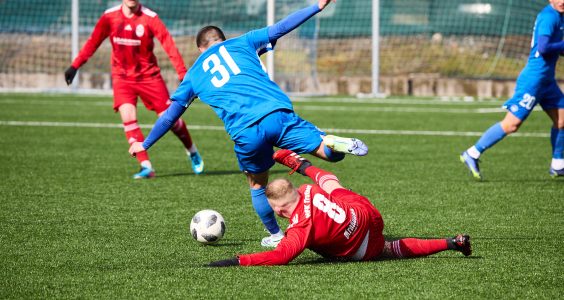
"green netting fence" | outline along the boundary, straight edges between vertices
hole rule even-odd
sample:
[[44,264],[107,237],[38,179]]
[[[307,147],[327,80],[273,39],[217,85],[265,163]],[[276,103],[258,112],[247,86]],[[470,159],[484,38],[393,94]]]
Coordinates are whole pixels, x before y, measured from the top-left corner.
[[[445,77],[470,78],[515,79],[526,62],[535,16],[549,1],[542,0],[380,0],[380,76],[397,76],[409,74],[430,73]],[[370,78],[371,72],[372,0],[339,0],[323,12],[280,41],[275,56],[275,78],[287,91],[324,90],[322,83],[333,78],[351,77]],[[36,0],[22,1],[0,0],[0,87],[34,88],[39,80],[44,80],[43,85],[64,86],[61,74],[71,61],[71,0]],[[194,35],[201,26],[212,24],[222,27],[229,36],[239,35],[249,30],[266,26],[266,14],[267,0],[208,0],[204,1],[182,0],[144,0],[143,4],[157,12],[172,34],[187,64],[191,64],[199,54],[194,44]],[[101,89],[111,88],[108,83],[110,44],[106,41],[81,71],[91,76],[81,85]],[[87,39],[100,15],[109,7],[119,5],[122,1],[92,0],[80,0],[79,20],[80,46]],[[275,6],[277,20],[312,3],[305,0],[277,0]],[[157,45],[156,52],[165,78],[174,78],[174,71],[164,51]],[[561,78],[564,73],[560,67],[557,75]],[[36,77],[24,77],[33,73]],[[37,78],[31,81],[22,78]]]

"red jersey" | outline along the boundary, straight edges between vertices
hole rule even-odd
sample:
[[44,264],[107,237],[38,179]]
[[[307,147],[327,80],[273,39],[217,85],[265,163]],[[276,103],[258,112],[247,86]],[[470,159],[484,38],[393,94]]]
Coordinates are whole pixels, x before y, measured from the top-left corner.
[[171,60],[181,81],[187,71],[182,58],[170,34],[156,13],[143,6],[129,19],[123,14],[121,4],[105,11],[97,23],[91,35],[71,65],[75,68],[79,68],[91,57],[103,41],[109,36],[113,51],[111,56],[112,76],[132,80],[148,78],[160,74],[156,58],[153,52],[154,46],[154,36],[158,39]]
[[384,240],[382,235],[383,223],[381,216],[377,209],[371,204],[367,198],[345,189],[338,189],[332,192],[330,197],[318,185],[303,185],[299,188],[300,200],[290,219],[290,224],[285,232],[285,236],[274,250],[265,252],[238,256],[241,266],[260,265],[276,265],[287,264],[307,248],[327,258],[353,260],[367,260],[376,257],[383,250]]

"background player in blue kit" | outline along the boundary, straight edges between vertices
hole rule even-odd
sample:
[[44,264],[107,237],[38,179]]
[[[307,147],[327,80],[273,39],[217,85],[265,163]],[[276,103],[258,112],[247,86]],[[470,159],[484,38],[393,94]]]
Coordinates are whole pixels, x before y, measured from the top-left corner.
[[196,97],[211,107],[224,123],[226,130],[235,144],[234,150],[237,156],[240,168],[248,178],[253,206],[267,230],[272,234],[261,241],[262,246],[276,246],[283,236],[272,210],[265,195],[265,188],[268,182],[268,170],[274,165],[273,154],[273,146],[292,150],[297,153],[309,153],[325,160],[334,162],[344,159],[344,153],[362,156],[367,154],[368,148],[361,140],[326,135],[312,124],[302,119],[294,113],[291,101],[276,84],[270,80],[259,58],[259,54],[276,43],[278,39],[298,26],[322,10],[329,4],[330,0],[320,0],[318,3],[294,13],[274,25],[250,32],[241,36],[227,40],[221,30],[214,26],[208,26],[201,29],[197,36],[197,46],[202,53],[190,69],[171,99],[172,103],[170,107],[157,121],[154,128],[143,143],[133,143],[130,149],[131,154],[146,150],[168,131]]
[[516,132],[538,102],[554,123],[551,129],[552,160],[549,172],[552,177],[564,176],[564,95],[558,86],[555,77],[555,69],[558,58],[564,51],[563,33],[564,29],[564,0],[549,0],[550,4],[545,7],[537,16],[531,43],[531,49],[527,64],[519,76],[517,80],[514,96],[502,106],[509,111],[503,120],[489,128],[482,136],[475,145],[466,150],[459,158],[464,162],[475,178],[482,179],[478,163],[478,159],[483,152],[497,143],[507,135]]

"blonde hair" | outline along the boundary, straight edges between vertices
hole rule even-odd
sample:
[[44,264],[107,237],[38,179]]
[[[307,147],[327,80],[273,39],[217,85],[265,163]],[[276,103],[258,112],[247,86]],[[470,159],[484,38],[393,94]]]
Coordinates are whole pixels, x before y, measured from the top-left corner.
[[295,192],[294,186],[290,181],[286,179],[280,178],[281,179],[276,179],[267,185],[265,193],[266,193],[266,197],[270,200],[275,202],[284,199],[289,195]]

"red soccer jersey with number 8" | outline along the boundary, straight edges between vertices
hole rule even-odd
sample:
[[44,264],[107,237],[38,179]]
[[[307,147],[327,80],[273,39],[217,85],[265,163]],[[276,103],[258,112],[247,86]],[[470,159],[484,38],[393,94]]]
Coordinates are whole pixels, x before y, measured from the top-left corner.
[[[253,265],[275,265],[286,264],[299,255],[303,250],[307,248],[327,258],[357,260],[370,259],[379,254],[383,248],[384,240],[382,235],[383,221],[377,209],[364,197],[348,190],[340,189],[333,191],[330,198],[318,185],[304,185],[299,188],[300,200],[290,219],[290,223],[284,237],[275,250],[259,253],[239,256],[240,264],[244,266]],[[370,229],[364,250],[359,250]]]

